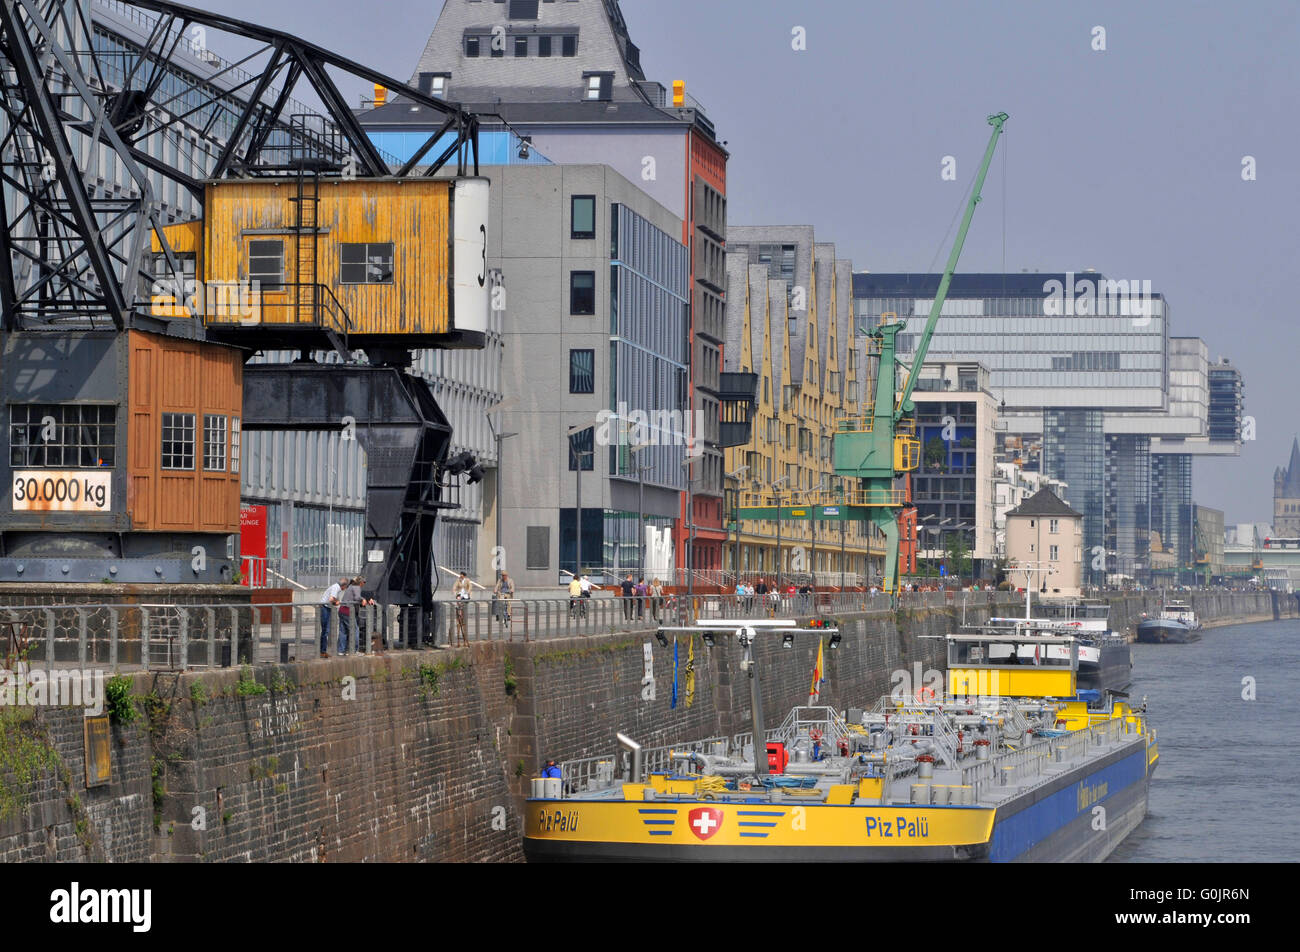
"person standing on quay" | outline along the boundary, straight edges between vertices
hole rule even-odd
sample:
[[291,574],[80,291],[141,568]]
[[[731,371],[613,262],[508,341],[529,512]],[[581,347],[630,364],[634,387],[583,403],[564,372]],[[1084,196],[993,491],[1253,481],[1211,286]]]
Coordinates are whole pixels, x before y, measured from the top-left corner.
[[343,579],[347,586],[340,599],[340,617],[338,643],[338,653],[345,657],[349,652],[349,634],[350,632],[353,650],[358,653],[361,649],[358,639],[358,630],[357,621],[362,601],[361,589],[356,579]]
[[625,579],[621,584],[621,593],[623,600],[623,612],[625,621],[632,621],[632,616],[633,604],[632,600],[635,592],[635,585],[632,574],[628,573]]
[[346,578],[340,578],[337,582],[327,588],[323,595],[319,604],[320,624],[321,633],[320,638],[320,658],[329,658],[328,651],[331,619],[340,602],[343,591],[343,586],[347,582]]

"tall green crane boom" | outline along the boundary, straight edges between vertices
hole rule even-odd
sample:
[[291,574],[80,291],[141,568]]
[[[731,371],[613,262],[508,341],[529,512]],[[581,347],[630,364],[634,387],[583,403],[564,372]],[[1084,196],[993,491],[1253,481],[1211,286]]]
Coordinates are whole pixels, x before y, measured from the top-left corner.
[[895,374],[896,336],[907,325],[899,321],[884,322],[870,330],[870,353],[880,357],[871,407],[862,415],[854,414],[837,421],[832,448],[833,467],[837,475],[854,489],[821,494],[805,493],[799,507],[772,490],[742,494],[734,517],[741,520],[794,520],[835,521],[867,521],[879,528],[885,539],[884,589],[895,594],[898,589],[898,515],[904,504],[904,492],[893,488],[895,478],[918,467],[920,450],[909,415],[914,408],[910,397],[935,329],[955,269],[1007,114],[999,113],[987,118],[993,129],[924,330],[899,396]]
[[981,200],[982,188],[1004,123],[1009,117],[1005,112],[989,116],[987,121],[993,128],[966,208],[932,305],[927,322],[916,349],[912,366],[908,373],[894,413],[895,423],[914,409],[911,397],[919,371],[925,359],[939,317],[977,205]]

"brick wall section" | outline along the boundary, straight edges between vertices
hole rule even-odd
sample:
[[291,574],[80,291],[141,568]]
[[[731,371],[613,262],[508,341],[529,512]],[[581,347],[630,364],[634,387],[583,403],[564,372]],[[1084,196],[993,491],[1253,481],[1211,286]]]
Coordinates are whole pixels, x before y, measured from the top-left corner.
[[[750,693],[738,646],[721,638],[711,652],[696,639],[696,695],[687,708],[684,676],[679,678],[679,704],[671,709],[672,655],[647,634],[618,634],[523,644],[484,643],[461,649],[182,674],[135,674],[135,694],[156,696],[136,723],[113,729],[113,781],[105,787],[85,790],[81,710],[40,709],[20,726],[58,754],[57,764],[27,786],[23,808],[0,824],[0,861],[516,861],[520,859],[519,812],[528,782],[545,756],[567,759],[614,753],[619,730],[648,747],[750,730]],[[961,624],[960,607],[873,612],[844,618],[841,648],[826,652],[822,703],[838,708],[868,706],[892,688],[894,672],[944,668],[943,635]],[[817,638],[801,636],[790,650],[774,638],[758,646],[767,726],[778,725],[792,706],[806,703]],[[1273,618],[1269,596],[1226,593],[1187,593],[1206,624]],[[1116,599],[1111,624],[1121,629],[1160,607],[1158,594]],[[642,698],[643,644],[653,644],[654,700]],[[152,770],[157,766],[162,786],[160,831],[155,832]],[[989,607],[971,598],[966,622],[983,621]],[[1282,598],[1283,614],[1294,616],[1295,599]],[[355,701],[345,695],[348,677],[355,679]],[[198,806],[207,829],[192,829]],[[16,729],[6,720],[6,744]]]
[[[27,786],[20,810],[0,823],[0,863],[87,860],[93,861],[142,862],[150,858],[153,842],[150,800],[150,762],[146,737],[138,729],[113,729],[112,779],[108,785],[86,789],[82,710],[78,709],[15,709],[1,712],[8,718],[21,711],[25,716],[19,729],[8,719],[6,745],[14,744],[12,732],[17,728],[55,755],[56,766]],[[13,783],[12,777],[5,777],[0,782]]]

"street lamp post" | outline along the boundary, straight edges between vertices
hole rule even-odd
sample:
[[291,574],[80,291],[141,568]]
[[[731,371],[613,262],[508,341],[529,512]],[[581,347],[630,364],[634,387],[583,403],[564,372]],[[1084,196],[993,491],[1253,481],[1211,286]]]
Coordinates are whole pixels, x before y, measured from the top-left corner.
[[842,479],[837,481],[836,492],[838,513],[841,530],[841,580],[840,591],[843,592],[845,587],[845,563],[846,553],[845,544],[846,540],[845,529],[845,523],[843,483]]
[[637,460],[636,454],[652,444],[648,441],[643,441],[632,446],[628,452],[633,457],[638,483],[637,555],[638,579],[644,575],[644,514],[643,495],[644,487],[643,476],[644,472],[653,467],[654,463],[642,464]]
[[693,578],[695,555],[695,529],[693,485],[696,479],[692,469],[692,464],[703,459],[703,455],[695,456],[688,456],[681,466],[687,470],[688,495],[687,524],[686,566],[685,567],[688,604],[693,595]]
[[[493,423],[490,415],[486,419],[494,438],[496,449],[497,471],[495,483],[495,507],[496,511],[495,520],[495,545],[494,562],[502,550],[502,526],[503,518],[501,506],[502,494],[502,483],[504,475],[503,456],[503,440],[519,435],[519,432],[501,432]],[[508,401],[497,405],[492,409],[499,413],[509,404],[513,405],[513,401]],[[504,567],[496,569],[496,576],[498,580]]]
[[576,552],[575,575],[581,576],[582,532],[581,477],[583,459],[589,456],[593,458],[593,470],[594,468],[594,448],[589,451],[580,451],[575,449],[573,445],[574,436],[589,429],[594,424],[587,422],[570,428],[567,432],[570,451],[575,459],[576,481],[576,521]]
[[[781,585],[783,565],[781,546],[781,531],[782,527],[780,494],[776,492],[775,497],[777,512],[777,529],[776,546],[777,578],[776,583],[779,591]],[[772,482],[770,488],[774,490],[783,483],[790,479],[787,474]]]
[[736,485],[733,491],[731,521],[736,526],[736,536],[733,554],[733,571],[738,585],[740,576],[740,532],[739,519],[737,515],[740,478],[749,469],[749,465],[743,465],[736,470],[726,474],[726,479],[734,481]]
[[816,568],[817,564],[816,555],[818,512],[817,499],[822,497],[827,491],[827,477],[823,475],[820,480],[815,491],[816,495],[813,506],[811,506],[811,539],[812,543],[811,560],[811,568],[812,584],[815,589],[817,585]]

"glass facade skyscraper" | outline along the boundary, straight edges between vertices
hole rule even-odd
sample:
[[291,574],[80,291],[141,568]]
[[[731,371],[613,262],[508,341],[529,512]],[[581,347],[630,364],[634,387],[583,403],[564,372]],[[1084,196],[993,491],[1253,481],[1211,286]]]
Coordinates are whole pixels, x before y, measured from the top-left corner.
[[[1099,585],[1112,573],[1142,576],[1149,570],[1149,535],[1154,528],[1185,565],[1193,454],[1220,455],[1236,453],[1240,415],[1240,378],[1206,359],[1207,346],[1197,338],[1170,338],[1168,303],[1144,281],[1114,280],[1096,272],[954,275],[926,356],[926,361],[978,361],[990,370],[989,388],[1000,404],[1000,441],[1026,447],[1041,444],[1040,470],[1047,476],[1065,481],[1068,504],[1083,514],[1084,578]],[[860,329],[868,329],[890,314],[907,325],[898,338],[900,357],[908,361],[918,344],[940,283],[941,274],[854,274],[855,312]]]
[[1097,584],[1092,567],[1098,555],[1105,551],[1105,524],[1104,519],[1106,447],[1103,412],[1095,409],[1048,409],[1043,412],[1043,435],[1042,468],[1044,473],[1068,484],[1069,505],[1083,514],[1084,578]]

